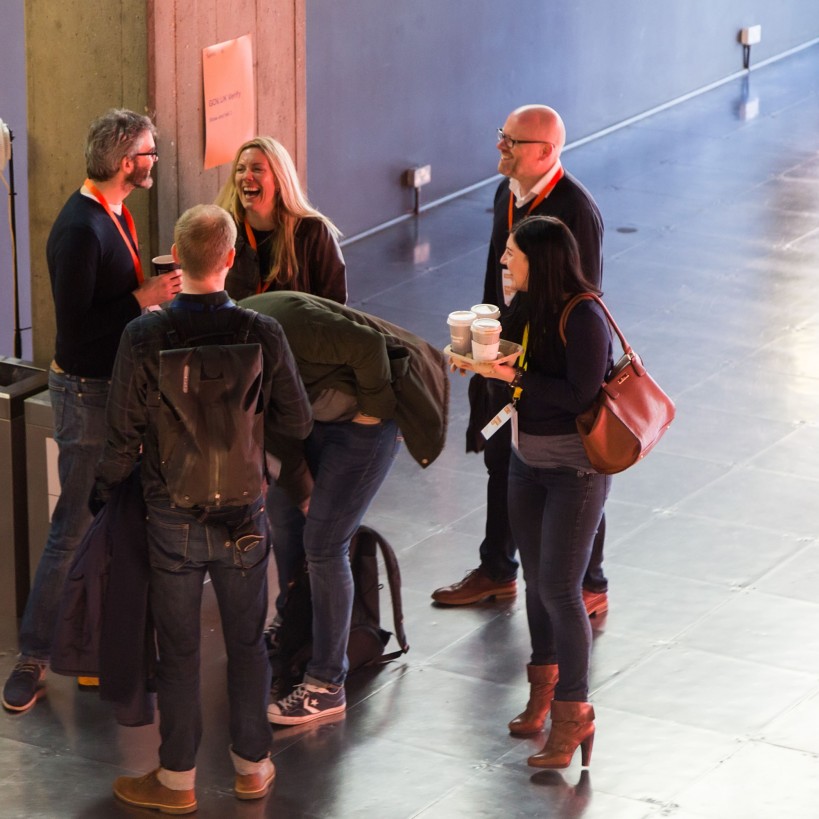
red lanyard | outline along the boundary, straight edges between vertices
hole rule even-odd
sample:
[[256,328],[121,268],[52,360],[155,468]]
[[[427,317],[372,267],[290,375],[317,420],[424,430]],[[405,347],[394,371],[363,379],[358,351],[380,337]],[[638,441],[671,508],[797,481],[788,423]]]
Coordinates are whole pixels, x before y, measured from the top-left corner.
[[[527,211],[528,216],[551,192],[564,175],[564,171],[561,165],[558,169],[555,175],[538,195],[531,203]],[[514,194],[510,190],[510,195],[508,213],[508,228],[511,232],[513,225],[513,216],[514,208],[513,204],[515,198]]]
[[140,257],[137,252],[138,244],[136,227],[133,218],[123,202],[122,209],[131,238],[129,240],[119,220],[113,212],[104,196],[93,183],[90,179],[86,179],[84,185],[100,204],[116,226],[132,257],[137,279],[139,284],[143,284],[144,278]]
[[[257,244],[255,236],[247,221],[244,222],[245,231],[248,241],[248,242],[254,251],[258,252]],[[257,286],[257,294],[266,292],[272,282],[264,282],[261,275],[261,270],[260,272],[259,283]]]

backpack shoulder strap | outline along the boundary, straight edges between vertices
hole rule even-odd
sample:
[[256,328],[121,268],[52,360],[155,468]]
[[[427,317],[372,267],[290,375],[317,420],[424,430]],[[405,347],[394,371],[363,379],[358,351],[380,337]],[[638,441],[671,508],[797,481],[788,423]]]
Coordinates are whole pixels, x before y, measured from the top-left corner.
[[366,525],[360,525],[355,537],[369,537],[378,545],[385,564],[390,591],[392,605],[395,636],[401,649],[382,656],[381,662],[387,662],[408,652],[410,647],[405,634],[401,595],[401,581],[400,570],[394,550],[382,535]]
[[178,348],[183,346],[179,334],[177,325],[172,317],[172,310],[169,308],[164,308],[156,312],[162,322],[165,326],[165,331],[169,344],[171,348]]
[[246,343],[258,315],[257,311],[241,307],[236,305],[235,310],[238,316],[238,329],[236,330],[237,336],[235,343],[242,344]]

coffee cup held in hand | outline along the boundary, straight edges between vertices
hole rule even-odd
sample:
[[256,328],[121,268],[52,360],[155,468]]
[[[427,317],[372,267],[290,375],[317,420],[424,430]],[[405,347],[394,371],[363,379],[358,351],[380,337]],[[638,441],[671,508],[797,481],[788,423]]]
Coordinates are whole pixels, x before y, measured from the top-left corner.
[[152,261],[156,275],[158,275],[172,272],[181,268],[181,265],[175,261],[172,255],[162,255],[153,258]]
[[501,329],[501,324],[497,319],[485,318],[476,318],[471,326],[472,345],[472,356],[475,361],[494,361],[498,358]]
[[447,322],[449,326],[451,339],[451,352],[461,355],[466,355],[470,352],[471,332],[471,326],[476,317],[475,312],[462,310],[451,312],[448,317]]

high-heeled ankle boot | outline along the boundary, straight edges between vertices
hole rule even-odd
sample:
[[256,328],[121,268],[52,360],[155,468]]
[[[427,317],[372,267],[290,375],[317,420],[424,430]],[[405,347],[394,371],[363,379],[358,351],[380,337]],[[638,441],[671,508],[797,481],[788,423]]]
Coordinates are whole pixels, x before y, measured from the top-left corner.
[[551,707],[552,719],[551,729],[546,743],[542,751],[528,758],[528,764],[535,767],[560,769],[568,767],[579,744],[581,748],[583,766],[587,766],[590,762],[595,730],[594,721],[594,711],[591,703],[563,701],[554,700]]
[[537,733],[543,730],[546,717],[550,710],[558,677],[558,664],[542,665],[529,665],[527,667],[527,674],[530,685],[530,694],[525,710],[508,723],[508,727],[511,734],[516,735],[527,735]]

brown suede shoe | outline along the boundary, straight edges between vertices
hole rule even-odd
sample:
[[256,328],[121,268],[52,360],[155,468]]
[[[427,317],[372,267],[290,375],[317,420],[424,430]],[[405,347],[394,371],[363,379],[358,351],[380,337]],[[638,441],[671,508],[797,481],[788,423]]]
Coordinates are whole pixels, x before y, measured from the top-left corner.
[[516,579],[504,582],[497,582],[488,577],[480,567],[471,571],[460,581],[450,586],[437,589],[431,595],[433,600],[438,603],[452,606],[476,603],[491,597],[499,600],[516,596]]
[[156,770],[141,777],[120,777],[115,780],[113,787],[114,795],[123,802],[139,807],[157,810],[162,813],[178,815],[192,813],[197,810],[197,802],[194,790],[174,790],[166,787],[157,780]]
[[237,774],[235,778],[234,792],[237,799],[244,800],[250,800],[263,798],[268,794],[271,789],[275,779],[276,772],[274,767],[270,771],[244,775]]

